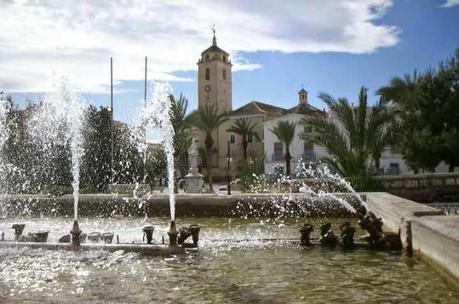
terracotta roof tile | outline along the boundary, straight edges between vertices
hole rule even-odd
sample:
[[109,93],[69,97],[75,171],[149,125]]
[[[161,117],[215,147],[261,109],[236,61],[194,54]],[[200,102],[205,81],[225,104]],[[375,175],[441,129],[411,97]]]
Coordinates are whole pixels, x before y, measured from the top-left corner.
[[230,116],[243,115],[257,114],[272,113],[280,114],[284,115],[289,113],[289,110],[279,107],[271,105],[257,101],[253,101],[243,106],[229,113]]

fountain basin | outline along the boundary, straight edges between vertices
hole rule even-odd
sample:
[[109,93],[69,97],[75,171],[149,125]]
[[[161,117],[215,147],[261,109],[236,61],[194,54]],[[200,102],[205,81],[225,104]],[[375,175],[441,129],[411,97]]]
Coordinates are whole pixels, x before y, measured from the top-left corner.
[[[197,222],[202,226],[198,252],[185,249],[185,254],[162,256],[147,255],[125,251],[85,250],[76,254],[72,251],[31,249],[27,247],[15,248],[0,248],[0,298],[6,302],[49,302],[57,300],[64,302],[115,302],[148,303],[154,301],[164,303],[216,303],[221,302],[282,303],[358,303],[417,302],[421,299],[427,302],[456,303],[459,296],[457,285],[450,285],[443,280],[440,272],[422,261],[407,257],[398,251],[374,251],[357,241],[357,236],[365,233],[357,226],[355,218],[329,219],[336,234],[341,223],[349,221],[356,229],[356,247],[352,250],[319,246],[304,248],[299,246],[300,236],[298,229],[306,220],[316,228],[311,235],[311,242],[316,245],[320,234],[321,219],[289,219],[285,220],[200,217],[177,219],[177,227],[187,226]],[[154,243],[160,243],[163,235],[166,239],[169,227],[167,218],[150,218],[146,221],[142,218],[80,218],[80,226],[83,231],[113,231],[124,242],[142,242],[142,228],[149,224],[155,226]],[[26,230],[50,229],[50,242],[55,242],[72,224],[72,218],[51,217],[47,218],[21,218],[0,220],[0,231],[5,231],[5,239],[14,239],[13,223],[26,223]],[[108,248],[104,243],[98,248]]]
[[[177,246],[158,245],[146,244],[107,244],[81,244],[77,251],[96,251],[101,250],[111,252],[121,251],[137,253],[149,256],[169,256],[181,254],[185,254],[186,252],[185,248]],[[75,251],[75,249],[71,243],[47,243],[27,242],[5,241],[0,241],[0,248],[28,248],[35,249],[54,250]]]
[[[280,202],[285,205],[290,205],[292,213],[296,216],[326,216],[340,217],[353,215],[337,202],[331,199],[327,201],[316,201],[312,200],[301,193],[263,193],[257,194],[247,193],[220,196],[215,194],[176,194],[176,217],[191,216],[210,216],[229,217],[240,216],[252,211],[249,217],[276,217],[279,210],[274,202]],[[79,200],[79,215],[84,217],[97,215],[102,216],[122,215],[127,216],[144,216],[145,212],[151,214],[169,216],[169,198],[167,194],[156,194],[147,198],[137,199],[127,195],[99,194],[81,194]],[[73,213],[73,197],[69,195],[54,197],[43,195],[32,196],[28,195],[11,195],[5,199],[5,216],[23,216],[26,209],[28,215],[35,215],[48,214],[58,216],[65,216]],[[350,202],[355,201],[355,197],[351,194],[345,193],[337,193],[336,196]],[[301,202],[301,208],[295,207],[297,201]],[[138,207],[140,203],[144,204],[142,208]],[[294,204],[288,204],[291,200]]]

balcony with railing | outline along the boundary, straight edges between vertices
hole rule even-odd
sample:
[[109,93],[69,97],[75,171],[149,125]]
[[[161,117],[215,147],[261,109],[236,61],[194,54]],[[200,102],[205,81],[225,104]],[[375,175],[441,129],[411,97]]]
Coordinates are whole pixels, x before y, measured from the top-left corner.
[[[291,162],[303,161],[307,162],[316,160],[316,153],[313,151],[306,151],[305,153],[298,155],[292,155]],[[267,159],[268,162],[280,162],[285,160],[285,156],[284,153],[274,153],[269,157]]]

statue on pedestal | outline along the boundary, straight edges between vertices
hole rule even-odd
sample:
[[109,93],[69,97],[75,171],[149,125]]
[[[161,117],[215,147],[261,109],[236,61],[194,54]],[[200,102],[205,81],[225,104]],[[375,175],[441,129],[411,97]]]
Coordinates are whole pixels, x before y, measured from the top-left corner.
[[186,180],[186,185],[185,189],[187,193],[201,193],[202,191],[203,180],[201,174],[199,174],[198,165],[198,152],[197,145],[198,141],[193,137],[192,139],[192,143],[188,152],[189,156],[189,162],[190,166],[189,173],[185,176]]

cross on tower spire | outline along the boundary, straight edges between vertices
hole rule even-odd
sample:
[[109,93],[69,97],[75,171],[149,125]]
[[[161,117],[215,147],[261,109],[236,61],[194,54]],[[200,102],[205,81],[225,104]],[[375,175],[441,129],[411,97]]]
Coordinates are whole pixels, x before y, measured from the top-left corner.
[[211,43],[215,46],[217,45],[216,36],[216,28],[214,23],[211,28],[211,29],[213,33],[213,43]]

